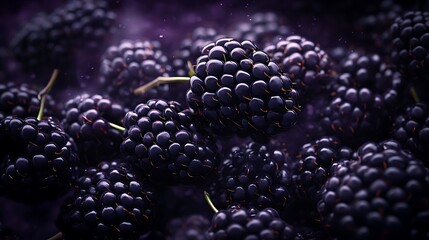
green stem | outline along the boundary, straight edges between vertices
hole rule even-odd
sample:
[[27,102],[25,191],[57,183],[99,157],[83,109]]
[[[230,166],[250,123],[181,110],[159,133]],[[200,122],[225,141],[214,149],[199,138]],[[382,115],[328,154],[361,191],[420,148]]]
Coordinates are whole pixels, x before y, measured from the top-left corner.
[[116,129],[122,132],[126,130],[125,128],[119,125],[109,122],[108,124],[115,129]]
[[46,96],[51,90],[57,78],[58,74],[58,69],[54,69],[54,70],[48,83],[38,94],[38,99],[40,100],[40,104],[39,111],[36,119],[40,121],[43,117],[44,107],[45,109]]
[[410,92],[413,98],[416,103],[420,102],[420,99],[413,85],[412,87],[411,85]]
[[63,238],[63,236],[62,232],[58,232],[57,234],[47,239],[50,240],[59,240]]
[[158,77],[150,82],[134,90],[134,94],[137,95],[141,95],[148,91],[148,90],[158,86],[162,84],[177,82],[189,82],[190,78],[188,77]]
[[187,65],[189,69],[188,76],[192,77],[193,76],[195,75],[194,67],[192,63],[190,62],[192,61],[187,61]]
[[209,195],[205,190],[204,192],[204,196],[206,201],[215,213],[218,213],[219,211],[214,205],[211,200]]
[[424,11],[425,5],[425,0],[417,0],[417,7],[418,11]]

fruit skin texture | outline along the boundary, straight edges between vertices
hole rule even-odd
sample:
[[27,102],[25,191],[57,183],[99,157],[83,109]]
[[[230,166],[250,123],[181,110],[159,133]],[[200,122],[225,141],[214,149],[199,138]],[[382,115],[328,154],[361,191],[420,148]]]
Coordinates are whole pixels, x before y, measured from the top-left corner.
[[279,132],[287,130],[295,124],[298,117],[299,106],[297,102],[298,94],[294,88],[294,84],[287,76],[282,74],[277,65],[271,61],[267,54],[261,51],[250,41],[239,42],[230,38],[223,38],[204,47],[195,67],[195,75],[190,78],[190,89],[187,93],[187,102],[191,110],[197,115],[204,117],[213,131],[222,135],[240,134],[246,136],[252,136],[254,140],[261,141]]
[[2,147],[0,154],[0,192],[5,196],[19,202],[31,202],[56,197],[65,192],[75,183],[79,172],[77,150],[73,141],[59,126],[49,119],[39,121],[35,118],[31,117],[24,119],[16,117],[7,117],[0,122],[0,144]]
[[102,162],[96,167],[89,167],[78,182],[78,187],[72,197],[68,198],[64,203],[57,221],[57,224],[66,239],[138,239],[139,235],[147,233],[150,227],[154,214],[152,209],[156,201],[154,193],[150,186],[145,183],[140,181],[140,179],[127,165],[115,160],[110,162]]
[[123,155],[130,163],[149,177],[154,182],[172,185],[180,183],[192,185],[204,185],[213,177],[219,164],[215,139],[199,127],[193,124],[191,120],[192,114],[188,111],[183,111],[179,103],[172,101],[168,102],[164,100],[156,99],[152,99],[145,103],[139,104],[133,111],[129,111],[124,118],[124,125],[126,129],[125,138],[121,145],[121,151]]
[[391,56],[392,60],[402,71],[405,75],[412,77],[423,77],[429,73],[429,27],[427,23],[429,20],[429,12],[415,11],[409,11],[396,18],[390,29],[390,34],[392,50]]
[[209,240],[224,240],[229,239],[233,240],[246,239],[295,239],[297,234],[292,226],[283,221],[279,216],[276,210],[270,208],[266,208],[260,211],[233,206],[233,207],[218,212],[213,216],[209,233]]
[[323,187],[321,200],[317,205],[322,218],[322,223],[331,234],[340,239],[426,239],[429,235],[427,224],[429,217],[429,194],[427,190],[429,186],[429,170],[423,166],[422,162],[400,147],[399,143],[393,140],[387,140],[380,143],[369,142],[361,146],[356,153],[355,160],[342,162],[333,166],[333,175]]
[[126,110],[121,105],[114,103],[108,98],[104,98],[99,95],[82,94],[71,99],[66,102],[65,107],[62,114],[63,118],[62,123],[64,130],[74,139],[79,151],[80,162],[86,166],[96,166],[100,162],[106,159],[117,157],[119,156],[119,148],[120,144],[123,140],[123,132],[110,126],[110,123],[120,125],[123,117],[125,116]]
[[429,113],[427,105],[423,103],[418,103],[407,107],[404,114],[397,116],[394,122],[393,127],[392,138],[396,140],[401,143],[404,148],[410,150],[413,154],[417,156],[424,161],[425,165],[429,167]]

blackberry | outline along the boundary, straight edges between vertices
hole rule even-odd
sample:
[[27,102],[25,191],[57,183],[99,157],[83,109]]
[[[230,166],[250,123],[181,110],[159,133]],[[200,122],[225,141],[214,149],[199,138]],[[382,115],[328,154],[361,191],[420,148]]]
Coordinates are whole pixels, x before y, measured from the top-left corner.
[[268,55],[260,50],[251,42],[246,40],[241,42],[228,38],[223,38],[205,46],[202,51],[202,55],[198,58],[194,76],[190,80],[190,89],[187,93],[187,101],[189,106],[194,113],[207,119],[209,128],[218,133],[228,135],[236,133],[244,135],[250,135],[256,140],[263,141],[268,137],[292,127],[296,122],[300,108],[297,103],[298,94],[288,76],[282,74],[277,65],[271,61]]
[[340,239],[426,239],[429,235],[427,224],[429,217],[429,194],[427,190],[429,186],[429,170],[423,166],[422,162],[406,151],[402,150],[399,143],[392,140],[388,140],[378,144],[370,142],[361,146],[356,153],[356,161],[350,161],[334,166],[333,175],[323,187],[321,200],[318,204],[319,211],[322,216],[322,224],[333,234]]
[[62,115],[63,117],[62,124],[65,132],[69,134],[74,139],[79,151],[80,162],[86,165],[96,166],[100,162],[107,159],[118,157],[120,144],[123,140],[123,132],[111,126],[111,124],[121,124],[122,120],[126,113],[126,109],[110,100],[99,95],[94,95],[82,94],[71,99],[66,102]]
[[211,222],[211,226],[208,233],[211,240],[237,239],[294,239],[298,236],[294,228],[294,227],[283,221],[279,216],[276,210],[270,208],[266,208],[260,211],[253,209],[249,209],[237,207],[232,207],[225,210],[221,210],[214,215]]
[[417,156],[424,161],[427,166],[429,166],[429,161],[428,163],[429,155],[429,113],[427,105],[421,103],[417,103],[406,108],[406,111],[395,119],[393,126],[392,138],[400,142],[403,147],[410,150]]
[[412,77],[425,77],[429,71],[429,27],[427,23],[429,20],[429,12],[413,11],[409,11],[396,18],[390,29],[390,34],[392,51],[391,56],[392,60],[401,70],[406,75]]
[[66,239],[137,239],[140,234],[147,233],[150,229],[154,214],[152,209],[156,201],[155,199],[156,195],[148,184],[140,181],[136,174],[129,169],[126,165],[115,160],[111,162],[102,162],[96,167],[91,167],[87,169],[83,176],[79,179],[77,188],[72,197],[65,201],[58,218],[57,224]]
[[[0,84],[0,121],[8,116],[14,116],[24,118],[33,116],[37,116],[39,111],[40,101],[38,97],[38,92],[33,89],[27,84],[20,84],[18,85],[12,82],[8,82],[4,84]],[[55,102],[48,94],[44,110],[44,114],[48,116],[56,116],[55,106]]]
[[56,124],[51,120],[40,120],[30,117],[24,119],[17,117],[8,116],[0,122],[0,144],[3,149],[0,154],[1,159],[0,164],[0,188],[2,195],[21,202],[41,200],[57,196],[67,191],[76,179],[78,172],[78,159],[76,147],[72,139]]
[[268,207],[279,209],[289,204],[290,199],[289,186],[278,181],[279,176],[285,168],[287,157],[283,152],[276,150],[269,150],[267,146],[252,142],[247,144],[239,147],[233,147],[230,152],[226,155],[219,168],[218,179],[212,182],[209,192],[215,206],[223,209],[238,204],[244,207],[262,209]]
[[[52,71],[53,68],[57,68],[65,72],[73,71],[74,55],[75,50],[78,50],[85,46],[85,50],[91,50],[101,46],[106,41],[106,37],[111,31],[116,17],[114,13],[107,8],[107,3],[103,1],[93,0],[78,0],[69,2],[65,5],[56,9],[51,14],[41,13],[22,27],[22,29],[16,34],[11,43],[13,49],[17,60],[22,64],[25,69],[31,72],[35,72]],[[63,83],[62,85],[68,85],[71,83]]]
[[180,49],[174,54],[172,64],[173,71],[175,76],[189,76],[190,71],[193,71],[193,69],[189,69],[188,62],[195,64],[198,58],[201,54],[203,47],[212,42],[215,41],[221,37],[214,28],[198,27],[194,29],[191,37],[184,39],[181,43]]
[[139,169],[147,174],[152,180],[172,184],[176,183],[193,184],[205,184],[214,174],[218,166],[219,162],[217,155],[217,147],[213,137],[209,135],[192,123],[191,119],[193,115],[188,111],[182,111],[181,105],[174,101],[168,102],[162,100],[152,99],[145,103],[140,104],[132,111],[128,112],[124,118],[124,125],[126,129],[125,139],[121,145],[121,152]]
[[319,191],[324,183],[326,182],[330,175],[330,170],[333,164],[341,161],[342,160],[347,160],[352,158],[353,153],[351,149],[342,145],[336,137],[323,137],[303,145],[299,151],[298,155],[289,164],[292,176],[292,181],[297,197],[302,201],[306,201],[310,200],[312,202],[317,203]]
[[283,24],[283,20],[277,14],[273,12],[259,12],[254,14],[249,17],[249,21],[240,22],[234,26],[236,27],[231,31],[229,35],[234,38],[240,41],[249,40],[255,43],[262,48],[274,41],[274,42],[284,38],[291,34],[291,30],[287,26]]
[[[102,86],[110,97],[130,108],[134,108],[137,104],[142,103],[145,98],[140,96],[134,95],[134,90],[138,87],[160,76],[167,76],[171,71],[171,67],[168,63],[168,59],[161,50],[161,44],[157,41],[136,41],[124,40],[117,46],[110,46],[103,55],[100,71],[100,81]],[[149,98],[155,97],[159,98],[166,95],[168,89],[168,85],[163,85],[148,92],[145,96]]]
[[330,75],[332,68],[327,54],[316,44],[298,35],[292,35],[282,40],[276,41],[264,48],[264,50],[275,63],[277,63],[281,70],[289,76],[292,81],[296,83],[296,88],[301,95],[307,99],[312,97],[325,89],[331,79]]
[[379,55],[369,55],[351,54],[343,65],[343,72],[338,77],[335,83],[330,86],[332,89],[332,98],[329,104],[320,111],[320,123],[322,127],[328,135],[334,134],[345,144],[351,147],[356,147],[369,140],[381,140],[387,137],[390,123],[392,122],[392,118],[398,110],[402,93],[403,82],[401,76],[397,74],[389,67],[381,63]]

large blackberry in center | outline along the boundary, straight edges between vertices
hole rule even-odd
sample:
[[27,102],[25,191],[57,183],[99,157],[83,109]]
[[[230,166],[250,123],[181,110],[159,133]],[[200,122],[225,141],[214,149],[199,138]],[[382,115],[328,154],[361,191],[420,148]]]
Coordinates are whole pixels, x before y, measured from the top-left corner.
[[218,133],[225,134],[239,133],[245,135],[250,135],[256,140],[260,140],[292,127],[296,122],[300,108],[297,103],[298,94],[294,87],[294,83],[280,71],[278,66],[273,62],[265,52],[259,51],[253,43],[247,40],[240,42],[230,38],[223,38],[205,46],[202,51],[202,55],[198,58],[195,70],[195,75],[190,78],[190,89],[187,94],[187,102],[195,114],[204,116],[207,120],[210,128]]
[[189,111],[182,111],[180,104],[177,102],[151,99],[146,103],[139,104],[134,110],[127,113],[124,119],[124,125],[126,129],[125,139],[121,145],[121,152],[132,164],[145,173],[154,181],[172,184],[182,183],[189,184],[204,185],[216,172],[219,162],[217,155],[217,147],[213,137],[209,135],[190,121],[193,116]]

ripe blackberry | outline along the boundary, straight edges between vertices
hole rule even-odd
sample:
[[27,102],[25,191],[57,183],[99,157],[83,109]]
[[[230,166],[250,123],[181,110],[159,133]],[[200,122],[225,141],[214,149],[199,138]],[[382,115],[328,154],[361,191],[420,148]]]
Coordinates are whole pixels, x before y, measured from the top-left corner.
[[319,46],[308,40],[298,35],[293,35],[283,39],[272,43],[264,48],[264,50],[269,56],[280,68],[284,73],[288,74],[292,81],[296,83],[296,88],[302,97],[306,99],[311,98],[318,93],[322,92],[328,86],[331,79],[330,75],[332,68],[328,56]]
[[232,207],[225,210],[221,210],[214,215],[211,222],[211,226],[208,233],[211,240],[248,239],[294,239],[298,236],[294,228],[294,227],[283,221],[279,216],[276,210],[270,208],[266,208],[260,211],[253,209],[249,209],[237,207]]
[[100,80],[102,87],[106,90],[108,95],[115,100],[122,103],[127,107],[134,108],[137,104],[142,103],[144,99],[155,97],[162,97],[167,93],[168,85],[164,85],[151,90],[143,97],[134,95],[134,90],[138,87],[160,76],[168,76],[171,70],[168,59],[163,53],[159,42],[155,41],[136,41],[124,40],[117,46],[110,46],[104,54],[103,57],[100,70]]
[[101,161],[118,157],[120,144],[123,140],[123,132],[111,126],[111,124],[121,124],[122,120],[126,113],[126,109],[110,100],[99,95],[94,95],[82,94],[71,99],[66,102],[62,115],[62,124],[65,132],[69,134],[74,139],[78,149],[81,163],[87,165],[95,166]]
[[188,111],[181,111],[181,106],[177,102],[151,99],[146,103],[139,104],[133,111],[128,112],[124,118],[124,125],[126,129],[125,139],[121,145],[121,152],[139,169],[144,172],[154,181],[172,184],[182,183],[187,184],[205,184],[214,174],[217,169],[219,162],[216,151],[217,147],[213,137],[204,132],[190,121],[192,114]]
[[249,40],[255,43],[261,48],[263,48],[272,42],[275,42],[288,36],[291,32],[289,28],[283,24],[283,20],[276,13],[272,12],[260,12],[254,14],[249,17],[249,21],[241,22],[236,24],[235,28],[231,31],[229,35],[235,39],[239,41]]
[[51,120],[37,120],[36,118],[30,117],[24,119],[17,117],[8,116],[0,122],[0,144],[3,150],[0,153],[0,192],[5,196],[15,200],[24,202],[45,199],[57,196],[67,191],[77,177],[78,171],[78,159],[76,147],[72,139]]
[[407,76],[414,77],[425,77],[429,71],[429,27],[427,23],[429,20],[429,12],[413,11],[409,11],[396,18],[390,29],[390,34],[392,51],[391,56],[392,60]]
[[[108,9],[106,1],[90,0],[77,0],[75,1],[70,1],[65,5],[56,9],[50,14],[41,13],[22,27],[22,28],[15,36],[11,44],[17,59],[22,64],[24,68],[32,72],[50,71],[54,68],[68,71],[72,71],[73,58],[74,50],[79,49],[83,46],[87,49],[93,49],[101,46],[107,35],[111,32],[116,15]],[[66,85],[71,83],[63,83]]]
[[72,197],[65,201],[58,218],[57,224],[66,239],[137,239],[139,235],[147,233],[150,229],[154,214],[152,209],[155,201],[155,194],[147,183],[141,182],[137,176],[126,165],[116,161],[110,162],[101,162],[96,168],[92,167],[88,168],[78,182],[77,188]]
[[294,187],[296,196],[303,201],[309,201],[317,203],[319,191],[323,185],[331,175],[330,171],[333,164],[341,161],[342,160],[347,160],[352,158],[353,153],[351,149],[342,145],[336,137],[323,137],[303,145],[300,149],[298,155],[289,164],[292,176],[292,183]]
[[244,207],[261,209],[271,207],[278,209],[282,208],[288,204],[290,200],[289,186],[278,180],[279,176],[287,163],[287,156],[282,152],[277,150],[273,151],[267,148],[269,147],[253,142],[247,144],[239,147],[233,147],[225,157],[219,168],[218,179],[212,182],[209,192],[212,200],[215,206],[224,209],[234,205],[238,204]]
[[426,166],[429,166],[429,112],[426,104],[418,103],[411,106],[407,107],[405,112],[397,117],[394,122],[393,127],[392,138],[400,142],[403,147],[410,150],[414,154],[425,162]]
[[392,118],[396,113],[399,108],[400,101],[402,94],[403,81],[399,74],[395,74],[394,70],[381,63],[379,55],[367,55],[351,54],[343,65],[343,73],[339,75],[335,83],[330,86],[332,89],[332,98],[329,104],[321,110],[320,116],[321,118],[320,123],[322,127],[328,135],[334,134],[345,144],[351,147],[357,147],[364,142],[371,140],[380,140],[386,138]]
[[429,235],[427,224],[429,217],[429,194],[427,190],[429,186],[429,170],[423,166],[422,162],[406,151],[402,150],[399,143],[392,140],[388,140],[378,144],[370,142],[362,145],[356,153],[356,161],[350,161],[334,166],[333,175],[323,187],[322,198],[318,205],[319,212],[322,216],[322,223],[333,234],[340,239],[426,239]]
[[191,37],[184,39],[181,43],[180,49],[174,54],[172,64],[172,68],[175,76],[189,76],[190,68],[189,70],[188,62],[194,65],[201,54],[203,47],[210,43],[215,41],[221,37],[214,28],[207,27],[197,27],[193,32]]
[[237,133],[244,135],[250,135],[256,140],[262,141],[271,136],[292,127],[297,120],[299,108],[297,103],[298,93],[294,88],[293,83],[287,76],[282,74],[277,65],[271,61],[268,55],[260,50],[250,41],[239,42],[229,38],[223,38],[207,45],[202,51],[202,56],[198,58],[194,76],[190,79],[190,89],[187,93],[187,101],[189,106],[196,115],[203,116],[207,119],[209,128],[218,133],[227,135]]
[[[0,84],[0,121],[8,116],[14,116],[22,118],[30,117],[34,117],[38,114],[40,105],[40,101],[38,98],[38,92],[36,91],[26,84],[20,84],[18,85],[12,82],[8,82],[4,84]],[[48,94],[44,110],[44,114],[48,116],[55,116],[55,103],[52,98]]]

